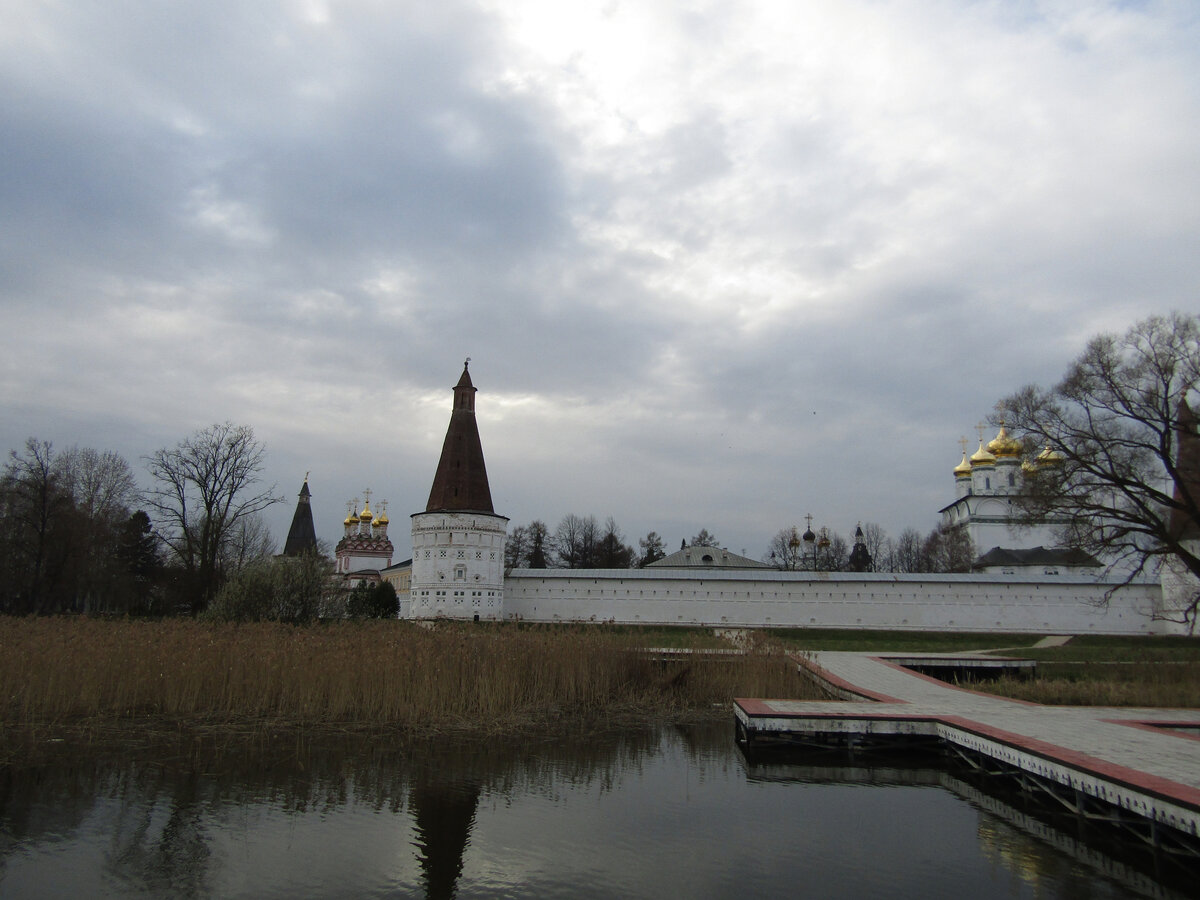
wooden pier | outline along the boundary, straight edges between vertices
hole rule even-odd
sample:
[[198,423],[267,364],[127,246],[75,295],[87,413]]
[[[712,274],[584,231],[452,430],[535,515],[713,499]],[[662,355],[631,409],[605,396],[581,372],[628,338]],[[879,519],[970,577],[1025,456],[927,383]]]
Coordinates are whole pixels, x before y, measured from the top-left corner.
[[1159,851],[1200,859],[1200,710],[1046,706],[996,697],[953,686],[905,667],[933,670],[984,665],[978,656],[821,652],[797,661],[841,700],[815,702],[737,698],[734,703],[738,740],[748,749],[769,742],[784,742],[811,749],[894,747],[917,743],[935,743],[977,770],[1012,780],[1024,791],[1040,791],[1082,819],[1122,829]]

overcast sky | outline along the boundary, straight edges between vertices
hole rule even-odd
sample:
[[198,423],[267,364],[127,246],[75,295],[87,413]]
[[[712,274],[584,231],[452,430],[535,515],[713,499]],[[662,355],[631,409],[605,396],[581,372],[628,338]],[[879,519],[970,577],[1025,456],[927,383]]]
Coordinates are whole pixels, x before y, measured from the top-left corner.
[[319,537],[337,540],[348,502],[368,487],[388,503],[398,561],[409,555],[408,514],[424,509],[463,361],[469,355],[495,509],[518,524],[576,513],[615,517],[630,544],[653,528],[673,547],[705,526],[731,549],[761,557],[772,534],[806,516],[848,536],[858,521],[929,530],[952,495],[960,441],[1002,396],[1028,382],[1053,383],[1094,332],[1123,329],[1149,312],[1196,311],[1200,272],[1200,6],[1194,3],[845,0],[380,2],[8,2],[0,38],[0,449],[21,448],[26,436],[122,452],[144,480],[142,457],[218,420],[250,424],[267,447],[267,477],[289,499],[269,516],[280,543],[307,470]]

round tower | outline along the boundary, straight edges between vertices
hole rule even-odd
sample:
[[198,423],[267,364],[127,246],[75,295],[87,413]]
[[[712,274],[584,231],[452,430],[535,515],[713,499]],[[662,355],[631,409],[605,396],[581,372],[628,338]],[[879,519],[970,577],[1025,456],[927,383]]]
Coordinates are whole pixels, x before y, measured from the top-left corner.
[[453,410],[425,512],[412,514],[412,540],[411,613],[416,618],[440,617],[495,621],[503,617],[504,546],[508,519],[494,512],[475,412],[475,390],[468,372],[469,358],[453,391]]

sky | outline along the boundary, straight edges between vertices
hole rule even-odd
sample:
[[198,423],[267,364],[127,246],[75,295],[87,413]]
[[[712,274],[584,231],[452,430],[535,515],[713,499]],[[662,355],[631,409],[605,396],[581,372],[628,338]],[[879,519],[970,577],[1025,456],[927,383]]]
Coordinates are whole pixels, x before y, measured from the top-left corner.
[[630,544],[654,529],[671,549],[704,527],[730,549],[760,558],[778,529],[812,520],[848,537],[858,521],[928,531],[954,494],[952,468],[998,399],[1028,383],[1053,384],[1094,333],[1123,330],[1148,313],[1196,312],[1200,266],[1200,7],[1196,3],[904,0],[565,3],[546,0],[304,2],[9,0],[0,28],[0,450],[21,449],[27,437],[121,452],[145,485],[144,456],[217,421],[251,425],[266,448],[265,482],[287,499],[267,514],[281,544],[307,471],[319,537],[336,542],[351,499],[387,500],[397,561],[409,555],[408,516],[424,509],[450,413],[451,391],[468,356],[495,507],[515,525],[573,514],[614,517]]

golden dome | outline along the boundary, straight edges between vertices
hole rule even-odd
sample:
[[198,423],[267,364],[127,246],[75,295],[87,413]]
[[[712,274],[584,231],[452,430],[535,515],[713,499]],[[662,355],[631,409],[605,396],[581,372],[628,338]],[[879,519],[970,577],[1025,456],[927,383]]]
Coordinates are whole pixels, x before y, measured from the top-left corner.
[[1014,458],[1020,456],[1023,448],[1020,442],[1009,436],[1002,421],[998,434],[987,446],[988,451],[998,458]]
[[971,466],[967,458],[965,450],[964,449],[961,462],[952,470],[956,478],[970,477],[971,471]]
[[350,526],[357,523],[357,518],[354,511],[356,504],[356,500],[348,504],[348,513],[347,517],[344,521],[344,526]]
[[1065,457],[1059,452],[1052,449],[1048,443],[1038,455],[1036,459],[1038,464],[1060,464],[1064,462]]
[[996,457],[986,449],[984,448],[982,440],[980,438],[979,447],[976,453],[971,456],[969,461],[971,466],[979,466],[984,465],[988,466],[995,465]]
[[365,502],[362,510],[359,514],[358,518],[363,521],[372,521],[373,515],[369,508],[369,502]]

